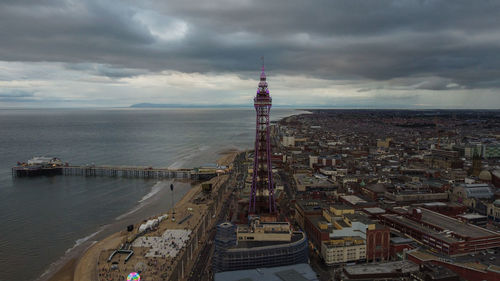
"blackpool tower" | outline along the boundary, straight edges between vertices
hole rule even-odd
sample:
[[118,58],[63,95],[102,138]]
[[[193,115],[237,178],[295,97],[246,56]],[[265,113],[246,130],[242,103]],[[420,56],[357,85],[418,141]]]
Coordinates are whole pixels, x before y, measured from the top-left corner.
[[274,195],[274,188],[272,176],[271,155],[270,130],[269,120],[270,118],[270,111],[272,104],[272,100],[270,96],[263,64],[257,91],[254,101],[254,106],[256,110],[256,133],[254,158],[253,175],[249,206],[249,214],[256,214],[267,213],[271,214],[276,213],[276,205]]

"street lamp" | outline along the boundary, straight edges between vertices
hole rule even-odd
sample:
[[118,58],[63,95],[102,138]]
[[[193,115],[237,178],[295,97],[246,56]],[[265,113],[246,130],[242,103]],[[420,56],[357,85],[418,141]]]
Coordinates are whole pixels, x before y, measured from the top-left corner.
[[170,187],[172,195],[171,196],[171,200],[172,216],[172,221],[175,221],[175,217],[174,200],[174,186],[172,182],[170,186]]

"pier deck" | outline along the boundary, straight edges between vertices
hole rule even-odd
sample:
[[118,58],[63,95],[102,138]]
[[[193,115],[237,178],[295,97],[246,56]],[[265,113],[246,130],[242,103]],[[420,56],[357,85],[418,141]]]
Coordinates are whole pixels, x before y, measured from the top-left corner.
[[[141,178],[168,178],[185,179],[202,180],[209,179],[217,175],[216,171],[205,171],[201,172],[196,169],[192,169],[182,168],[178,169],[164,168],[158,168],[139,166],[62,166],[49,169],[53,172],[51,174],[70,176],[101,176],[118,177]],[[13,167],[12,172],[13,176],[21,177],[24,176],[33,176],[42,175],[41,172],[33,173],[29,167]]]

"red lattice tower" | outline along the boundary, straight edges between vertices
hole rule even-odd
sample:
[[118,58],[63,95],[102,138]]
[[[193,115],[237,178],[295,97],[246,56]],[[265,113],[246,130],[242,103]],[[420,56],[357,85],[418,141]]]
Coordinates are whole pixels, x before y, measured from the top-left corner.
[[274,188],[272,176],[271,155],[270,130],[270,111],[272,104],[272,99],[270,96],[263,62],[262,71],[260,77],[260,81],[258,85],[257,93],[254,99],[254,106],[256,110],[256,130],[255,149],[253,173],[253,178],[250,197],[249,208],[249,214],[266,213],[275,213],[277,210],[274,195]]

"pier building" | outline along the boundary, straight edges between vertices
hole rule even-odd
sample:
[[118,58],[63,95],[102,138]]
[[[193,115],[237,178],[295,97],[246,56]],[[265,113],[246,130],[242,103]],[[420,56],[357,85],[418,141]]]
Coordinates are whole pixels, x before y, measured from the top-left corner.
[[17,176],[21,177],[28,176],[53,175],[58,175],[62,174],[62,168],[63,164],[61,160],[57,158],[53,157],[42,157],[38,156],[40,157],[35,157],[31,159],[26,162],[18,162],[16,166],[12,168],[12,172],[13,176]]

